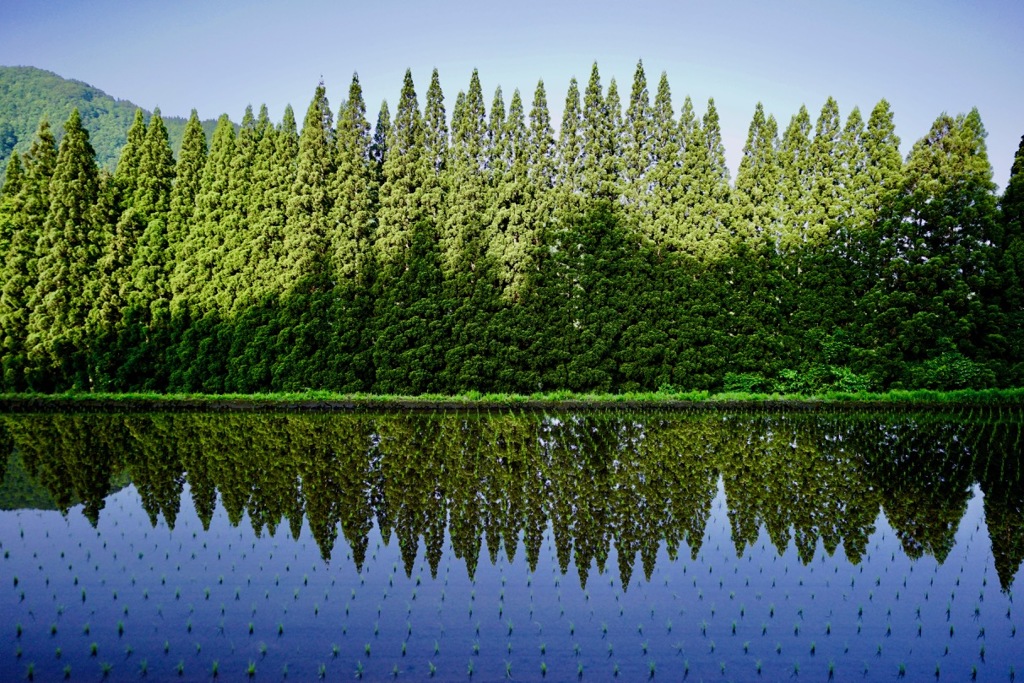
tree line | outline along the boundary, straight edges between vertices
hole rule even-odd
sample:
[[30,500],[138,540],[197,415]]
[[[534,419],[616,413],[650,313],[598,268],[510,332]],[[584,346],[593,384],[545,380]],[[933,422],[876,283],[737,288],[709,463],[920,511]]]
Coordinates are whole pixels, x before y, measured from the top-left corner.
[[1002,198],[996,196],[980,114],[940,115],[903,160],[890,106],[882,99],[865,118],[856,107],[844,117],[829,97],[815,120],[803,106],[784,127],[757,105],[734,183],[727,167],[714,100],[700,113],[688,96],[677,114],[665,73],[652,89],[640,62],[624,105],[614,78],[604,88],[596,62],[585,87],[571,80],[557,136],[541,80],[528,107],[517,90],[507,104],[499,87],[488,107],[476,71],[448,114],[436,69],[422,107],[408,71],[393,116],[386,101],[371,126],[357,75],[335,115],[320,83],[300,128],[290,106],[278,124],[249,107],[238,129],[223,115],[209,142],[194,111],[175,160],[159,110],[148,119],[138,111],[114,173],[101,172],[78,111],[71,113],[58,149],[48,121],[42,121],[30,151],[12,156],[0,195],[0,337],[5,391],[124,390],[247,392],[312,388],[389,393],[616,391],[668,388],[796,391],[1011,386],[1024,384],[1024,236],[1024,139]]

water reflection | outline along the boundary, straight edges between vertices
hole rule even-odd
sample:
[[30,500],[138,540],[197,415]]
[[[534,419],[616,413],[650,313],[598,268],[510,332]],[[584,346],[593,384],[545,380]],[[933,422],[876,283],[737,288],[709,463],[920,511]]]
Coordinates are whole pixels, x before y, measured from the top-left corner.
[[151,524],[175,525],[185,486],[203,526],[208,529],[219,499],[233,527],[247,518],[257,536],[286,532],[298,539],[305,519],[325,562],[330,562],[340,531],[359,570],[366,560],[369,536],[376,525],[383,539],[396,538],[407,577],[422,550],[435,577],[447,542],[473,579],[482,556],[493,565],[502,553],[511,563],[521,542],[531,572],[536,568],[546,530],[550,526],[560,570],[575,566],[581,587],[614,556],[624,591],[638,565],[649,581],[661,547],[673,561],[682,550],[696,560],[721,480],[737,558],[756,543],[763,528],[780,556],[793,543],[803,564],[811,563],[819,546],[831,556],[840,546],[851,563],[861,562],[881,510],[910,558],[946,560],[975,485],[982,491],[994,562],[1002,588],[1007,591],[1024,557],[1024,484],[1021,480],[1021,412],[1001,409],[938,413],[764,413],[613,411],[572,414],[511,413],[265,414],[56,414],[3,416],[0,444],[11,455],[2,459],[4,507],[44,494],[63,513],[78,504],[95,527],[110,492],[132,481]]

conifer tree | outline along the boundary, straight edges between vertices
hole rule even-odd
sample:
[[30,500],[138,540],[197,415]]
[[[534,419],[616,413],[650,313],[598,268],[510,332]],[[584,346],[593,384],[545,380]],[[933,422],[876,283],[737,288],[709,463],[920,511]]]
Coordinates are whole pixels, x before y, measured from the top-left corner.
[[[393,124],[382,127],[387,131],[386,152],[383,156],[378,229],[374,245],[375,257],[381,270],[406,262],[413,226],[428,217],[421,194],[423,182],[428,172],[434,172],[424,149],[423,121],[419,109],[411,73],[407,70]],[[375,144],[375,151],[381,147]],[[382,116],[387,109],[382,108]]]
[[274,370],[274,385],[280,389],[293,390],[307,386],[320,387],[329,386],[332,379],[331,348],[336,340],[330,322],[334,303],[334,277],[330,267],[333,259],[331,213],[333,208],[338,156],[332,113],[327,100],[324,85],[320,82],[310,104],[300,133],[296,175],[287,207],[283,256],[277,268],[283,290],[282,331],[277,337],[282,344],[283,356]]
[[79,112],[75,108],[66,123],[49,190],[50,202],[38,248],[37,283],[28,305],[30,311],[27,345],[30,361],[43,370],[33,383],[35,388],[91,388],[87,366],[89,341],[86,337],[86,318],[91,306],[85,297],[100,251],[94,209],[99,197],[99,176],[88,132],[83,126]]
[[297,292],[309,293],[327,291],[332,280],[330,266],[332,259],[331,240],[333,232],[330,222],[333,200],[332,188],[337,170],[337,157],[333,118],[326,96],[325,89],[322,82],[317,88],[308,110],[300,133],[296,177],[287,207],[283,257],[278,269],[284,293]]
[[467,93],[457,105],[458,115],[453,121],[450,161],[445,183],[450,190],[441,250],[445,308],[450,311],[445,320],[445,327],[451,331],[451,342],[445,358],[444,386],[456,391],[485,386],[489,381],[487,342],[487,327],[493,306],[492,272],[484,257],[487,251],[485,226],[492,198],[494,127],[498,127],[499,144],[505,108],[499,90],[494,102],[497,112],[492,109],[491,125],[489,125],[478,72],[474,70]]
[[270,126],[266,107],[261,107],[260,118],[255,117],[251,105],[246,107],[238,132],[230,166],[228,201],[224,217],[224,241],[219,250],[219,289],[211,294],[216,297],[218,310],[228,314],[248,306],[251,299],[251,283],[244,278],[253,245],[253,227],[255,222],[250,214],[254,193],[254,176],[260,141]]
[[681,154],[679,131],[674,115],[667,73],[662,72],[650,121],[651,162],[649,189],[650,204],[649,217],[645,222],[641,221],[641,230],[645,236],[645,241],[652,246],[658,254],[663,253],[668,244],[675,244],[678,227],[676,213],[676,206],[682,195]]
[[582,131],[582,114],[577,80],[572,78],[566,96],[557,149],[557,159],[556,184],[559,189],[559,201],[564,211],[570,214],[574,213],[574,207],[579,207],[583,188],[584,137]]
[[681,203],[680,232],[675,248],[704,262],[724,258],[729,243],[728,228],[729,174],[725,164],[717,111],[711,98],[702,124],[692,115],[692,106],[688,97],[680,120],[684,151],[681,173],[681,184],[684,189]]
[[845,167],[841,142],[841,124],[838,106],[834,99],[829,97],[823,107],[816,124],[814,137],[810,147],[810,175],[811,193],[808,198],[807,217],[808,222],[803,239],[805,246],[818,246],[834,239],[839,219],[846,213],[846,198],[844,194],[849,188],[849,178],[845,176]]
[[346,102],[339,113],[337,126],[338,166],[335,178],[335,203],[332,218],[334,229],[333,249],[338,328],[333,350],[334,372],[338,387],[344,390],[368,390],[372,384],[371,331],[369,324],[373,311],[370,293],[372,266],[369,257],[376,224],[377,179],[372,156],[372,135],[358,78],[354,73]]
[[999,260],[1000,283],[1002,291],[1000,302],[1005,321],[1007,345],[1004,355],[1009,361],[1006,381],[1011,386],[1020,386],[1024,379],[1024,363],[1020,359],[1024,358],[1024,135],[1015,155],[1008,183],[1000,202],[1000,209],[1002,225],[1002,236],[999,246]]
[[995,382],[994,371],[983,363],[992,353],[990,336],[1002,328],[992,295],[995,259],[994,246],[999,240],[992,173],[987,154],[984,128],[976,109],[955,118],[943,113],[933,124],[928,134],[916,143],[907,159],[902,185],[892,215],[882,223],[876,248],[883,259],[880,278],[864,300],[868,321],[864,329],[873,369],[883,374],[882,381],[896,380],[913,386],[954,388],[983,386]]
[[[50,185],[57,158],[57,146],[48,121],[42,119],[29,152],[17,162],[12,158],[7,169],[9,185],[4,186],[6,219],[10,235],[0,272],[0,348],[2,352],[2,385],[8,390],[20,391],[26,389],[27,350],[26,343],[31,310],[30,305],[37,279],[37,246],[49,208]],[[17,171],[12,166],[23,167],[21,181],[12,180]]]
[[5,260],[17,229],[16,224],[16,216],[20,212],[19,197],[22,193],[25,182],[24,171],[20,156],[17,152],[13,152],[6,167],[4,181],[0,189],[0,259]]
[[449,137],[443,92],[440,84],[438,70],[433,69],[430,85],[427,92],[423,120],[423,136],[424,150],[428,165],[432,172],[425,175],[422,180],[422,203],[429,219],[439,230],[445,219],[444,214],[448,201],[443,177],[449,154]]
[[283,285],[278,276],[278,268],[284,252],[284,238],[288,204],[295,181],[299,136],[293,109],[288,105],[276,130],[266,132],[261,139],[258,155],[258,169],[254,176],[255,193],[262,199],[260,206],[250,211],[255,220],[252,238],[252,248],[248,256],[245,279],[250,284],[253,301],[261,301],[266,297],[283,291]]
[[626,203],[648,244],[652,243],[654,217],[652,195],[653,183],[651,182],[655,163],[654,149],[656,142],[653,135],[655,127],[654,115],[651,109],[646,77],[641,60],[636,68],[625,119],[622,148],[623,181]]
[[866,186],[863,203],[866,213],[865,220],[872,225],[879,217],[880,212],[891,203],[893,195],[902,184],[903,162],[899,149],[900,139],[895,134],[893,115],[889,103],[884,99],[879,101],[872,110],[864,136]]
[[220,276],[220,259],[223,253],[225,220],[231,212],[231,200],[229,193],[232,161],[235,147],[235,129],[226,114],[220,117],[203,167],[195,202],[195,211],[178,249],[178,257],[171,280],[172,298],[172,312],[185,311],[194,319],[216,309],[215,295],[224,288]]
[[778,140],[777,125],[773,116],[765,117],[763,106],[758,102],[749,129],[738,171],[733,198],[733,228],[739,239],[755,250],[764,244],[766,239],[776,234],[778,215],[778,199],[777,188],[779,171],[777,153]]
[[534,240],[536,244],[539,240],[535,232],[547,226],[551,219],[552,202],[552,192],[556,185],[557,173],[556,157],[557,150],[547,102],[546,92],[543,81],[539,81],[535,91],[530,113],[526,158],[529,199],[527,203],[532,209],[531,221],[535,235]]
[[168,219],[168,259],[171,275],[179,260],[181,243],[190,230],[195,211],[196,199],[200,189],[200,184],[207,153],[207,141],[196,111],[193,108],[183,134],[181,150],[175,168],[175,181],[172,187],[170,201],[170,211]]
[[492,107],[491,135],[499,137],[499,143],[492,148],[500,152],[494,162],[496,178],[489,210],[488,229],[485,241],[489,259],[493,263],[497,285],[506,300],[517,300],[523,295],[530,272],[535,242],[534,227],[530,218],[528,178],[530,149],[524,109],[518,89],[513,94],[507,118],[498,132],[494,113],[500,109],[500,102],[496,101]]
[[92,360],[98,365],[96,373],[103,389],[117,388],[107,383],[109,377],[116,374],[116,368],[111,366],[111,362],[116,364],[122,350],[118,348],[117,337],[123,331],[122,320],[127,304],[131,279],[130,267],[135,255],[138,240],[145,226],[143,218],[135,206],[135,199],[138,192],[141,162],[147,127],[141,110],[136,110],[134,121],[130,129],[113,178],[102,184],[101,199],[94,216],[98,234],[102,235],[103,251],[96,265],[95,276],[89,284],[86,297],[92,303],[86,323],[89,335],[100,342],[96,344],[97,352],[104,358]]
[[616,124],[621,117],[618,101],[617,89],[608,89],[617,94],[613,97],[615,108],[614,113],[604,94],[596,61],[592,67],[590,78],[584,96],[581,131],[583,142],[581,190],[587,199],[610,200],[617,200],[619,195],[618,170],[618,132]]
[[419,110],[411,72],[407,70],[393,123],[390,127],[384,156],[378,227],[374,250],[377,268],[373,358],[375,370],[374,390],[384,392],[421,392],[435,390],[444,359],[441,314],[437,307],[441,297],[441,281],[437,227],[423,194],[424,188],[436,178],[436,172],[425,149],[423,118]]
[[809,216],[809,199],[812,190],[810,120],[806,107],[801,106],[799,112],[793,117],[782,138],[779,149],[779,184],[781,192],[780,215],[780,230],[777,241],[779,252],[785,254],[793,254],[804,242]]
[[334,254],[334,271],[339,282],[366,283],[368,265],[366,261],[376,221],[374,201],[377,193],[372,154],[372,132],[368,121],[358,76],[354,73],[349,90],[348,97],[338,115],[337,132],[338,159],[335,180],[337,187],[335,191],[336,201],[332,215],[334,230],[333,250]]
[[144,227],[131,269],[133,278],[130,304],[148,310],[148,319],[166,321],[169,315],[170,292],[169,278],[173,263],[169,259],[168,226],[171,204],[171,195],[175,172],[175,165],[166,127],[157,108],[148,125],[139,166],[139,177],[133,205]]

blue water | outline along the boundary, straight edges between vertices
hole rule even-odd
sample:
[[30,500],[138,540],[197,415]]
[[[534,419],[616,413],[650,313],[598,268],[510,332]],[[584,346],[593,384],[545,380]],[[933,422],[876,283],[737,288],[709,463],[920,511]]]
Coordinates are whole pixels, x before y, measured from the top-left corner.
[[[94,527],[78,503],[66,511],[23,509],[0,512],[0,680],[19,680],[31,671],[37,680],[130,680],[182,680],[246,678],[251,667],[257,680],[385,680],[693,680],[936,680],[1010,680],[1024,665],[1013,587],[1020,579],[1020,563],[999,575],[987,518],[998,516],[1004,546],[1022,547],[1020,488],[987,501],[978,470],[1017,478],[1016,469],[978,450],[979,443],[1001,443],[988,425],[952,425],[933,441],[940,450],[891,448],[889,463],[849,446],[832,451],[842,418],[800,417],[794,424],[742,418],[722,427],[720,418],[635,415],[624,421],[601,416],[591,423],[560,419],[554,427],[530,416],[512,428],[538,431],[521,443],[536,444],[537,460],[520,462],[507,454],[508,419],[496,438],[485,415],[469,440],[456,440],[431,456],[434,469],[412,472],[388,464],[391,426],[370,428],[363,468],[335,470],[338,452],[317,456],[338,481],[351,475],[350,487],[331,486],[308,471],[293,491],[303,497],[306,513],[298,518],[265,513],[287,502],[270,477],[230,491],[222,479],[207,529],[197,510],[190,475],[172,467],[164,511],[153,514],[154,477],[120,486],[104,498]],[[245,450],[211,452],[210,472],[266,457],[267,446],[239,437],[264,455]],[[570,484],[556,441],[570,454],[590,443],[607,454],[605,475],[581,454]],[[313,507],[332,508],[340,519],[328,553],[308,521]],[[900,443],[930,443],[901,416],[878,426],[865,417],[866,433],[901,434]],[[954,483],[936,509],[933,484],[899,480],[921,470],[922,459],[935,462],[936,481]],[[660,435],[677,459],[659,460],[637,444]],[[345,533],[354,499],[367,500],[362,533]],[[142,470],[138,454],[113,459],[112,472]],[[780,481],[769,482],[748,453],[756,447]],[[438,432],[403,417],[411,435]],[[717,426],[734,434],[711,442],[707,430]],[[949,444],[971,441],[962,453],[949,455]],[[85,431],[71,436],[96,443],[87,419]],[[459,469],[481,458],[498,466]],[[320,415],[314,425],[345,418]],[[856,480],[849,472],[882,472]],[[269,455],[282,462],[291,448]],[[442,509],[441,520],[423,513]]]

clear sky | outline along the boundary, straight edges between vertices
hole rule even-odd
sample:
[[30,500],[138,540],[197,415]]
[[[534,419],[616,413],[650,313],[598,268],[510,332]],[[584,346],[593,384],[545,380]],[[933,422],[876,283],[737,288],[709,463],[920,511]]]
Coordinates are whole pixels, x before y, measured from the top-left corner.
[[333,107],[344,97],[352,72],[358,71],[372,120],[383,98],[394,109],[405,69],[411,67],[422,106],[432,68],[438,67],[449,113],[459,90],[467,89],[472,68],[478,68],[489,101],[496,85],[504,89],[506,105],[517,87],[528,106],[538,79],[544,78],[553,119],[559,121],[569,79],[575,75],[583,86],[596,59],[605,87],[613,76],[626,103],[637,59],[643,59],[652,95],[661,71],[668,72],[677,114],[687,93],[701,112],[711,96],[719,109],[730,170],[735,175],[750,119],[759,100],[783,127],[803,103],[815,118],[827,96],[837,98],[843,118],[857,105],[866,117],[880,97],[891,101],[904,154],[941,112],[960,113],[977,106],[988,131],[988,145],[996,182],[1003,187],[1024,128],[1024,3],[1020,0],[858,0],[854,2],[738,0],[600,2],[596,0],[437,1],[173,0],[0,0],[0,64],[37,66],[94,85],[112,96],[183,117],[194,107],[204,119],[226,112],[237,122],[247,104],[267,104],[275,121],[290,102],[300,122],[318,81],[323,78]]

